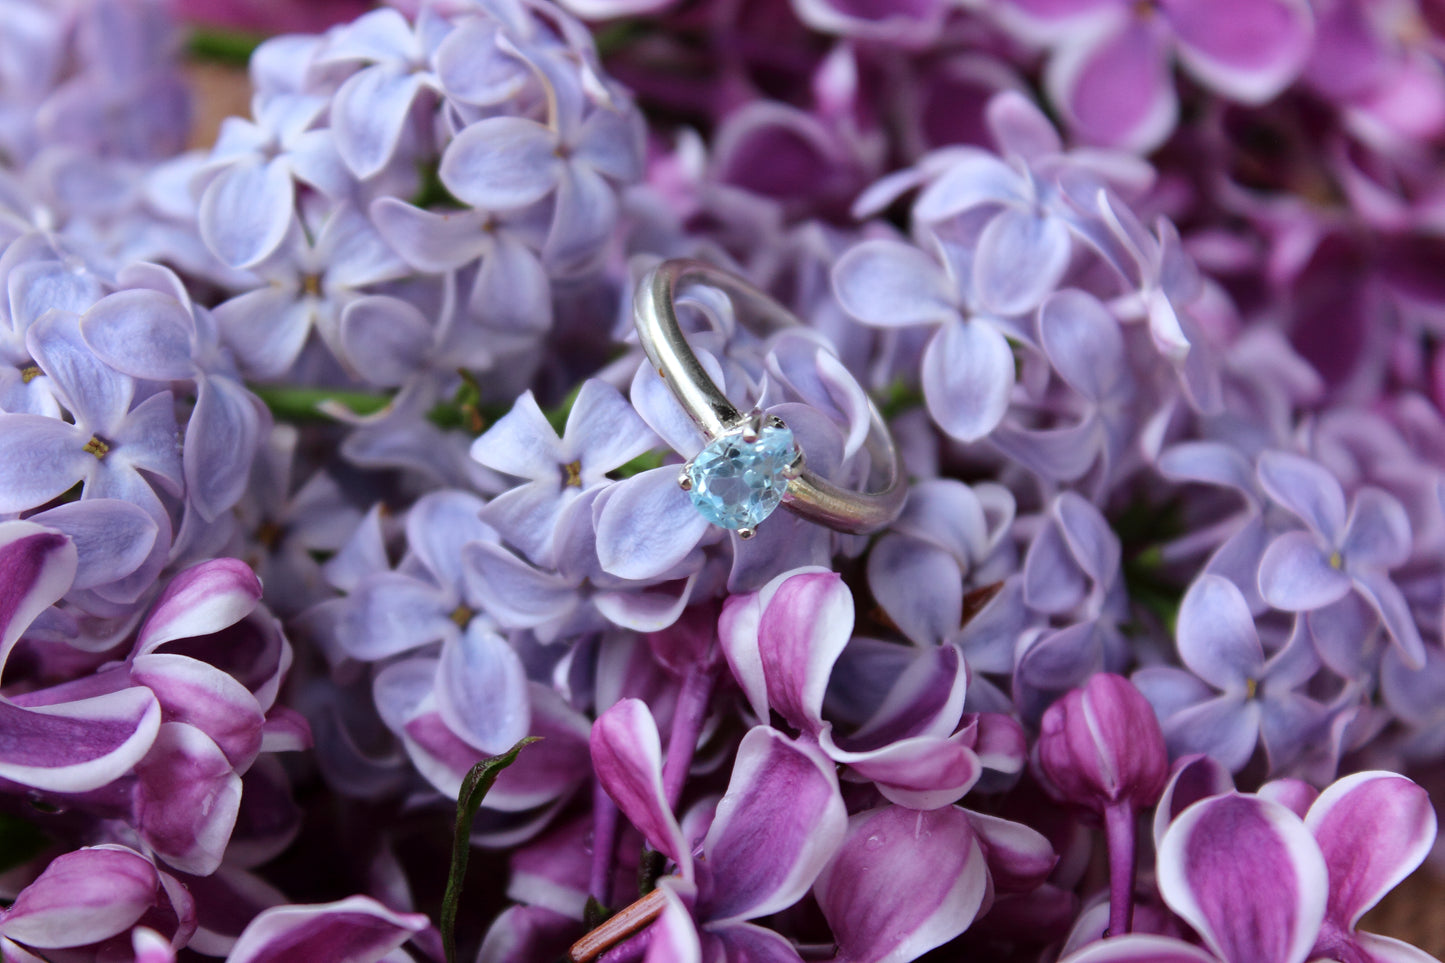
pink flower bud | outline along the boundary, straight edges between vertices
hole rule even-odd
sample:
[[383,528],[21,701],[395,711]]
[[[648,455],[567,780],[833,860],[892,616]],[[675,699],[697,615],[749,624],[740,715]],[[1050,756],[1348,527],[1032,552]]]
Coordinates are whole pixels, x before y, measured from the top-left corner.
[[1118,675],[1101,673],[1091,677],[1084,688],[1072,690],[1044,712],[1037,748],[1037,767],[1052,791],[1064,800],[1099,812],[1116,803],[1127,802],[1139,809],[1153,805],[1159,799],[1168,775],[1168,757],[1161,728],[1149,702],[1128,680]]

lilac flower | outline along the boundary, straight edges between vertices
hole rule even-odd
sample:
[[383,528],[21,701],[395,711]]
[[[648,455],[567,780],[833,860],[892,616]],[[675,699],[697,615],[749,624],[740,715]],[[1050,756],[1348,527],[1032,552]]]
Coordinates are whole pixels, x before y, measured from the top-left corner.
[[0,915],[0,945],[8,959],[35,960],[16,945],[40,950],[94,948],[99,956],[131,943],[122,937],[139,924],[175,931],[169,940],[150,928],[145,943],[157,943],[169,950],[187,944],[196,927],[194,903],[178,880],[159,870],[150,859],[123,845],[103,844],[59,855],[31,884],[22,889],[8,909]]
[[1219,95],[1248,104],[1260,104],[1276,96],[1302,69],[1310,51],[1313,22],[1307,4],[1290,0],[1225,4],[1174,0],[1138,6],[1121,0],[1011,0],[1003,10],[1021,33],[1055,47],[1045,71],[1050,96],[1074,129],[1093,142],[1145,152],[1157,147],[1175,128],[1179,106],[1169,69],[1172,52],[1195,78]]
[[896,805],[857,814],[849,820],[846,838],[815,884],[815,895],[838,944],[838,960],[867,963],[912,959],[964,932],[986,907],[991,883],[982,847],[968,812],[951,806],[922,813]]
[[1328,708],[1298,691],[1314,676],[1320,666],[1299,619],[1289,639],[1268,659],[1243,595],[1233,583],[1217,575],[1204,574],[1190,587],[1180,608],[1177,631],[1179,655],[1188,671],[1165,667],[1144,668],[1133,677],[1158,711],[1172,753],[1177,756],[1200,752],[1209,754],[1231,771],[1242,769],[1262,737],[1273,772],[1288,766],[1327,723]]
[[1346,518],[1345,498],[1337,480],[1318,464],[1291,454],[1270,451],[1259,458],[1259,481],[1273,499],[1305,523],[1306,531],[1287,532],[1271,542],[1260,562],[1259,587],[1265,601],[1287,611],[1314,612],[1355,592],[1372,608],[1410,666],[1423,665],[1424,648],[1405,599],[1386,573],[1407,561],[1411,550],[1410,522],[1398,500],[1382,490],[1367,486],[1356,492]]
[[80,326],[86,344],[100,360],[128,376],[163,382],[189,381],[195,384],[196,400],[186,430],[182,458],[188,502],[209,522],[240,499],[252,460],[261,443],[262,428],[268,414],[261,402],[242,385],[229,358],[222,352],[212,316],[193,305],[181,281],[168,270],[151,265],[135,265],[122,272],[118,279],[124,289],[97,302],[82,318]]
[[[944,643],[958,644],[972,673],[1004,674],[1013,671],[1015,643],[1027,614],[1020,597],[1017,578],[1004,582],[1018,565],[1010,535],[1016,509],[1012,494],[1001,486],[990,484],[967,486],[952,479],[929,479],[915,483],[899,520],[872,545],[867,562],[868,583],[875,600],[907,639],[922,646]],[[978,593],[993,593],[983,608],[965,620],[966,588]],[[988,684],[976,676],[969,683],[974,687]]]
[[976,783],[986,768],[1017,771],[1022,762],[1022,747],[1016,722],[988,713],[966,718],[961,712],[967,672],[955,648],[948,646],[917,653],[915,664],[890,681],[893,690],[875,691],[858,730],[849,736],[835,734],[833,724],[823,718],[823,699],[834,664],[851,639],[852,595],[833,573],[804,570],[780,575],[756,594],[733,597],[726,603],[718,630],[725,655],[757,718],[766,719],[775,711],[792,727],[815,738],[828,757],[873,781],[886,799],[918,809],[934,809],[953,802]]
[[1040,344],[1051,366],[1076,396],[1077,421],[1062,427],[1034,429],[1007,423],[999,426],[990,439],[994,447],[1052,481],[1067,482],[1078,480],[1097,464],[1099,477],[1094,487],[1101,487],[1128,465],[1130,443],[1137,430],[1135,407],[1137,387],[1127,362],[1124,339],[1118,323],[1101,302],[1082,290],[1069,288],[1052,293],[1038,309]]
[[1135,850],[1138,813],[1157,801],[1165,785],[1168,758],[1163,737],[1148,701],[1128,681],[1117,675],[1102,673],[1092,676],[1084,688],[1072,690],[1047,710],[1042,719],[1036,759],[1047,790],[1076,805],[1082,805],[1105,817],[1110,865],[1110,901],[1109,932],[1117,936],[1132,930],[1135,872]]
[[377,963],[430,925],[426,917],[415,913],[397,913],[367,896],[354,896],[328,904],[277,906],[262,912],[246,927],[227,957],[228,963],[277,963],[289,956],[297,955],[324,963]]
[[969,279],[955,277],[947,264],[917,248],[892,240],[865,241],[846,252],[834,268],[833,281],[837,298],[848,312],[866,324],[884,327],[938,324],[925,353],[922,370],[923,389],[931,417],[951,436],[963,441],[975,441],[989,434],[1003,418],[1014,383],[1014,360],[1005,335],[988,316],[964,317],[963,310],[972,310]]
[[[1298,963],[1317,958],[1383,960],[1430,958],[1404,943],[1354,931],[1358,919],[1422,860],[1435,835],[1435,818],[1422,789],[1394,773],[1362,772],[1333,784],[1311,803],[1302,818],[1278,801],[1230,792],[1208,797],[1183,810],[1164,834],[1158,853],[1158,882],[1166,903],[1198,932],[1208,952],[1168,937],[1134,936],[1102,941],[1068,957],[1069,963],[1134,960],[1223,961],[1229,963],[1264,960]],[[1290,797],[1280,786],[1270,794]]]
[[710,956],[723,952],[735,957],[751,944],[771,947],[774,954],[787,952],[787,941],[745,921],[779,912],[800,900],[843,840],[847,816],[832,767],[813,744],[790,740],[770,728],[756,726],[742,739],[726,794],[720,799],[697,861],[663,795],[660,741],[650,713],[640,701],[628,698],[599,717],[592,734],[592,752],[599,779],[622,811],[655,847],[676,862],[680,878],[673,882],[675,895],[686,898],[696,928],[664,924],[659,938],[672,947],[673,959],[697,958],[699,947]]
[[315,127],[328,106],[324,98],[310,94],[290,93],[258,97],[252,106],[255,122],[233,117],[225,119],[213,151],[209,177],[198,210],[198,228],[205,243],[226,266],[245,269],[261,262],[283,243],[295,218],[297,180],[334,199],[345,195],[352,180],[339,156],[333,132]]
[[224,342],[236,353],[240,366],[255,377],[274,378],[284,374],[298,358],[311,331],[315,331],[335,354],[339,351],[342,309],[366,292],[366,288],[405,276],[406,267],[361,213],[349,204],[341,203],[330,209],[319,225],[304,232],[299,223],[293,226],[285,244],[252,269],[260,285],[216,306],[214,316]]
[[562,270],[576,271],[594,262],[599,243],[612,229],[617,213],[616,186],[636,179],[641,171],[639,116],[621,104],[589,105],[580,80],[558,52],[535,50],[527,57],[546,87],[550,111],[546,124],[519,116],[491,116],[463,128],[445,149],[438,174],[449,191],[463,202],[488,211],[518,210],[551,198],[554,210],[545,253]]
[[116,371],[98,359],[82,339],[79,321],[73,314],[54,313],[31,326],[27,341],[40,369],[47,373],[74,422],[33,414],[0,414],[0,511],[13,512],[36,508],[81,482],[84,497],[115,498],[140,505],[169,532],[169,519],[152,485],[157,483],[171,495],[180,492],[181,470],[173,400],[169,392],[140,387],[135,378]]
[[1123,802],[1139,811],[1154,805],[1165,785],[1167,762],[1162,733],[1147,701],[1122,677],[1102,672],[1091,677],[1085,688],[1072,690],[1045,713],[1038,743],[1038,763],[1050,785],[1068,800],[1099,812]]
[[596,379],[584,382],[574,401],[561,439],[550,426],[530,391],[523,394],[511,411],[474,442],[471,449],[472,457],[489,468],[531,481],[494,498],[482,513],[486,521],[535,561],[545,565],[553,562],[553,537],[559,515],[579,494],[607,482],[606,475],[652,448],[657,440],[619,391]]
[[414,108],[427,90],[436,91],[439,82],[430,67],[431,56],[452,27],[443,17],[425,9],[412,24],[397,10],[384,8],[365,13],[353,21],[332,30],[317,57],[318,66],[363,63],[334,93],[329,111],[330,129],[334,132],[336,149],[356,178],[366,180],[381,172],[393,158]]
[[1064,492],[1053,501],[1045,523],[1030,545],[1024,560],[1022,579],[1023,602],[1030,608],[1069,623],[1060,628],[1043,628],[1022,642],[1017,653],[1015,701],[1024,701],[1026,697],[1018,682],[1038,690],[1062,690],[1081,685],[1090,673],[1102,669],[1112,672],[1122,668],[1124,644],[1117,625],[1123,618],[1124,589],[1120,575],[1121,548],[1118,539],[1097,508],[1075,492]]
[[547,228],[530,209],[517,213],[475,208],[435,213],[418,209],[395,198],[384,197],[374,201],[369,212],[377,230],[404,260],[419,271],[441,274],[481,261],[465,305],[484,324],[506,331],[544,331],[552,324],[551,282],[540,255]]

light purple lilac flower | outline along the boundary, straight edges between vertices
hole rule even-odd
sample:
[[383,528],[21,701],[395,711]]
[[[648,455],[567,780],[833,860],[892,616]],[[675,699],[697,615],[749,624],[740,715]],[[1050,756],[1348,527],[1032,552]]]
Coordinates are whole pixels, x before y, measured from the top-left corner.
[[1273,772],[1280,772],[1293,763],[1329,722],[1329,708],[1301,691],[1321,668],[1301,618],[1294,620],[1293,630],[1267,656],[1244,596],[1233,583],[1218,575],[1204,574],[1190,587],[1180,608],[1176,632],[1179,655],[1187,671],[1163,666],[1142,669],[1133,677],[1158,711],[1172,754],[1208,753],[1232,772],[1245,766],[1261,739]]
[[1260,561],[1259,584],[1263,599],[1286,611],[1312,612],[1355,592],[1373,609],[1408,663],[1417,666],[1423,662],[1423,645],[1406,601],[1387,573],[1407,561],[1412,546],[1409,520],[1397,499],[1380,489],[1366,486],[1355,493],[1347,518],[1345,496],[1337,480],[1316,463],[1288,453],[1267,453],[1259,459],[1259,480],[1271,497],[1303,522],[1307,530],[1284,533],[1271,542]]

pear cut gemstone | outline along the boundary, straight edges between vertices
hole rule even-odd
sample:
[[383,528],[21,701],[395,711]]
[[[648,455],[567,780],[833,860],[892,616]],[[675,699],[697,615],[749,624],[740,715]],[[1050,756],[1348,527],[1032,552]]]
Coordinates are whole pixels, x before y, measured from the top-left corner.
[[691,484],[689,494],[695,507],[711,523],[729,529],[754,528],[778,507],[789,482],[784,473],[799,455],[792,433],[787,427],[763,424],[755,441],[745,442],[741,430],[728,433],[712,441],[687,464],[684,471]]

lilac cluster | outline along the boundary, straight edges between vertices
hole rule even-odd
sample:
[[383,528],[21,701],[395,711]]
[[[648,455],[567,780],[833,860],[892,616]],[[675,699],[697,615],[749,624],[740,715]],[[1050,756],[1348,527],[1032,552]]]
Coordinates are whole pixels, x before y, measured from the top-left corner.
[[[1445,317],[1439,233],[1445,150],[1445,18],[1433,0],[558,0],[402,0],[340,15],[298,1],[268,21],[228,0],[0,0],[0,873],[0,955],[7,961],[453,962],[586,963],[1013,961],[1425,961],[1425,951],[1360,929],[1362,915],[1432,854],[1445,736]],[[745,302],[696,284],[675,305],[700,366],[736,405],[784,420],[814,473],[847,489],[867,487],[881,415],[907,469],[907,504],[881,532],[856,536],[779,511],[748,538],[710,523],[678,485],[679,471],[706,443],[633,331],[633,290],[650,267],[677,256],[706,260],[768,293],[803,323],[760,335]],[[189,151],[179,14],[279,30],[249,53],[250,116],[226,118],[213,145]],[[459,794],[461,831],[489,882],[463,891],[455,943],[442,893]],[[476,765],[506,757],[473,818]]]

